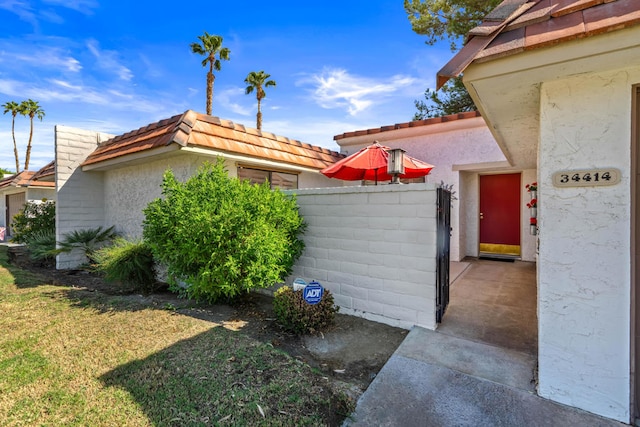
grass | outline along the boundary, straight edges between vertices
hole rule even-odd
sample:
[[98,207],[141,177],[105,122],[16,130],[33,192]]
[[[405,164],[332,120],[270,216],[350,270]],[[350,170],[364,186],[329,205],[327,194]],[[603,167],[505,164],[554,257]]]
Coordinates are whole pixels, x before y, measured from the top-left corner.
[[130,299],[46,284],[41,278],[7,264],[6,247],[0,247],[0,380],[0,417],[3,426],[45,425],[50,426],[182,426],[227,425],[337,425],[349,410],[347,399],[333,392],[327,381],[304,364],[273,348],[238,332],[229,330],[217,324],[177,314],[173,310],[155,309],[137,304]]

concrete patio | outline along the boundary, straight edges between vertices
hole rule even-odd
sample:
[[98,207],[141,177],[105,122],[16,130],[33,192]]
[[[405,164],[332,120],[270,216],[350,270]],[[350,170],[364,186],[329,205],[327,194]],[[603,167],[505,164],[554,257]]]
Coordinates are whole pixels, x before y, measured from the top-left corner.
[[595,426],[622,426],[623,424],[540,398],[535,393],[535,372],[537,360],[536,278],[535,263],[507,262],[470,259],[468,264],[453,265],[450,305],[437,332],[415,326],[360,399],[354,414],[345,422],[346,426],[562,426],[574,425]]

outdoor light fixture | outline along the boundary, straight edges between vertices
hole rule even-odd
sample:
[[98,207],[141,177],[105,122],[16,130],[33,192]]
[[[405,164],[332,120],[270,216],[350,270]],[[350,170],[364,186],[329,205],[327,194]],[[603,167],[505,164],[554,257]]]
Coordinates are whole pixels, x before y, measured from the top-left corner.
[[405,150],[397,148],[398,149],[391,149],[387,151],[389,155],[388,158],[387,169],[387,173],[393,176],[391,183],[396,184],[400,183],[399,179],[399,175],[404,174],[405,170],[404,165],[404,156]]

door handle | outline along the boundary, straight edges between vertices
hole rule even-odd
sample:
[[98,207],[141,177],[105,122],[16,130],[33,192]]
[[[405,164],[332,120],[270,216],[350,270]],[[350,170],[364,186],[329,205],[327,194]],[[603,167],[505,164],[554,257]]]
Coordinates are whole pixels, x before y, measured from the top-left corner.
[[480,216],[481,221],[483,219],[484,219],[483,213],[481,211]]

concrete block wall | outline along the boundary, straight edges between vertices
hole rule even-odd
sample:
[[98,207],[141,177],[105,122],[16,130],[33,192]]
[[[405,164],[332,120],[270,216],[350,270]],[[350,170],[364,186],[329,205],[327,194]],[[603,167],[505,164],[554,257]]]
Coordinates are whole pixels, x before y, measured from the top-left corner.
[[287,281],[289,285],[297,276],[309,281],[315,279],[332,292],[336,303],[343,313],[355,315],[390,325],[407,328],[418,325],[435,330],[436,232],[436,186],[432,184],[412,184],[408,185],[391,185],[310,189],[295,191],[301,213],[308,225],[304,238],[306,248]]
[[[57,125],[55,129],[56,185],[57,194],[56,209],[56,240],[61,241],[65,234],[75,230],[104,226],[104,202],[103,177],[101,173],[82,172],[80,165],[85,159],[96,147],[99,142],[109,139],[111,135]],[[76,252],[57,255],[56,268],[61,269],[73,268],[86,261],[84,255]]]

